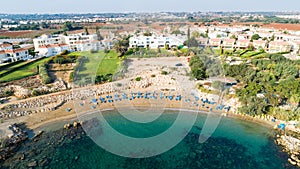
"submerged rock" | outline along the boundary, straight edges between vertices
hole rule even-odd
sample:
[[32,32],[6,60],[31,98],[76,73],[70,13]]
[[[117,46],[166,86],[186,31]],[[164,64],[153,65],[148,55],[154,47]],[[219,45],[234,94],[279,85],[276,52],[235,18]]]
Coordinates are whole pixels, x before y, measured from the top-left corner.
[[43,167],[49,164],[50,161],[47,159],[43,159],[45,160],[41,160],[39,163],[39,166],[42,167]]
[[30,167],[36,167],[37,165],[37,161],[35,160],[31,161],[33,162],[29,162],[27,166]]
[[22,154],[20,158],[20,160],[25,160],[25,154]]

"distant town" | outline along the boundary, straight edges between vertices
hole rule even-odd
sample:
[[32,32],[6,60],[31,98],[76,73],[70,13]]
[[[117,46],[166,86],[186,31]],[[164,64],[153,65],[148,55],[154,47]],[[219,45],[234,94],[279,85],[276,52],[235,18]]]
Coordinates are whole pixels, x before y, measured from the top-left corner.
[[215,49],[223,49],[225,53],[229,54],[237,50],[242,50],[250,47],[259,54],[264,52],[271,53],[280,53],[285,54],[292,58],[297,58],[300,53],[300,36],[299,25],[291,25],[299,22],[299,13],[217,13],[200,13],[148,13],[140,14],[136,13],[120,14],[66,14],[48,15],[44,14],[38,15],[22,15],[0,14],[0,26],[2,30],[0,32],[0,63],[12,62],[20,60],[26,60],[44,56],[46,57],[53,56],[60,53],[65,50],[72,52],[77,51],[102,50],[106,48],[111,49],[116,41],[121,36],[131,36],[130,41],[130,47],[147,48],[177,48],[180,46],[188,46],[184,43],[187,39],[188,29],[193,39],[192,47],[211,47]]

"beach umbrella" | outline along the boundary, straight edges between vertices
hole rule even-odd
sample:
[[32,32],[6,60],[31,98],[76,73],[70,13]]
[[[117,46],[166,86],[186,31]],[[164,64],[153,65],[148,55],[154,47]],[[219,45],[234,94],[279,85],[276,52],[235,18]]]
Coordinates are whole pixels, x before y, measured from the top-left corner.
[[285,124],[282,123],[278,125],[278,128],[284,130],[285,130]]

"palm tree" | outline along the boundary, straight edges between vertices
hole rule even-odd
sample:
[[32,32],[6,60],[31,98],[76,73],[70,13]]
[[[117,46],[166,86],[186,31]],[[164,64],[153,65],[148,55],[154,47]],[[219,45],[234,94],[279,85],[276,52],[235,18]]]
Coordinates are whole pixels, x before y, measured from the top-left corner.
[[123,37],[123,38],[119,40],[115,43],[113,48],[119,53],[120,53],[119,57],[125,56],[124,55],[127,50],[128,50],[129,44],[129,40],[130,36],[127,36]]

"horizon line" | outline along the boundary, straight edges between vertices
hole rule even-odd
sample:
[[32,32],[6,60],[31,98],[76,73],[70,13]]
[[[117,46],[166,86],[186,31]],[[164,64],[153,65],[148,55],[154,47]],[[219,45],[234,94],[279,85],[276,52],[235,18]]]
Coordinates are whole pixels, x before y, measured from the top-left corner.
[[208,11],[151,11],[153,12],[147,11],[149,12],[143,11],[132,11],[114,12],[75,12],[77,13],[71,12],[43,12],[25,13],[0,13],[0,15],[30,15],[37,14],[42,15],[47,14],[51,15],[58,14],[131,14],[129,13],[143,14],[148,13],[146,14],[164,13],[204,13],[215,13],[219,12],[228,13],[299,13],[300,15],[300,10],[298,11],[294,10],[270,11],[266,10],[265,12],[264,10],[258,11],[230,11],[214,10],[216,11],[210,10],[206,10]]

